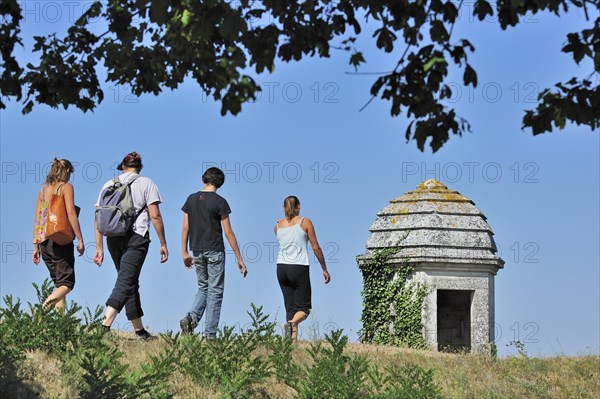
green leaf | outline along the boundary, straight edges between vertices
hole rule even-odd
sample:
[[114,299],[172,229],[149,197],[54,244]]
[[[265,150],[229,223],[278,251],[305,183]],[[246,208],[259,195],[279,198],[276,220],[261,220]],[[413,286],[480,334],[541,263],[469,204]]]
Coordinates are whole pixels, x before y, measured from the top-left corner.
[[488,1],[482,0],[477,0],[474,6],[473,15],[477,15],[480,21],[484,20],[487,15],[493,16],[493,10],[491,6]]
[[449,35],[443,23],[438,20],[436,20],[431,23],[430,34],[432,41],[439,43],[443,43],[448,41]]
[[366,62],[363,56],[362,52],[356,52],[350,57],[350,61],[349,63],[355,67],[355,70],[357,70],[359,65]]
[[88,9],[75,23],[76,26],[82,26],[86,25],[89,21],[90,18],[95,18],[99,16],[102,10],[102,4],[100,1],[96,1]]
[[34,104],[33,101],[30,100],[22,110],[22,113],[25,115],[31,112]]
[[478,82],[477,79],[477,74],[475,70],[469,65],[471,64],[467,64],[465,68],[464,75],[463,74],[464,85],[467,86],[472,83],[473,87],[477,87]]
[[184,27],[188,25],[190,20],[191,13],[187,10],[188,9],[184,10],[181,16],[181,22]]
[[446,60],[442,57],[433,57],[423,66],[423,70],[426,72],[434,66],[432,65],[434,65],[439,62],[446,64]]
[[387,52],[391,52],[393,49],[393,44],[397,37],[395,34],[385,27],[383,27],[376,30],[374,34],[377,38],[376,44],[378,48],[383,48]]
[[170,2],[165,0],[154,0],[150,3],[149,12],[149,16],[151,21],[155,22],[160,25],[165,24],[169,21],[169,15],[168,10]]

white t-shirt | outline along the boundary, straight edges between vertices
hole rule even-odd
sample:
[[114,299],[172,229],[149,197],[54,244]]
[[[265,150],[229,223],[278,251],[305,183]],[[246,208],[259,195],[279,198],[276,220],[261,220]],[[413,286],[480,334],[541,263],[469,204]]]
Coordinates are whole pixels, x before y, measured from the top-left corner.
[[[144,176],[140,176],[130,185],[132,199],[135,210],[138,211],[146,205],[157,204],[161,203],[162,201],[158,188],[152,180]],[[148,208],[146,208],[138,217],[133,227],[134,232],[142,236],[145,236],[149,229],[150,223]],[[119,174],[119,179],[121,183],[126,183],[136,173],[130,172]],[[103,185],[96,203],[96,207],[99,206],[100,198],[102,191],[111,186],[113,183],[112,179]]]

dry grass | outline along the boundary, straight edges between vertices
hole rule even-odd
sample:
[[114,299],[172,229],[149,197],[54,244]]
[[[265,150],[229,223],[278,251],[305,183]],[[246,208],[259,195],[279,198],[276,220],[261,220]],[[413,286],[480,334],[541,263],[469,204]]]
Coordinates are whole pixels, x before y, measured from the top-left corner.
[[466,354],[448,354],[391,347],[360,344],[351,344],[348,348],[349,352],[365,356],[378,365],[396,367],[411,363],[416,364],[424,368],[434,370],[434,380],[440,386],[445,397],[452,398],[537,398],[591,399],[600,397],[600,357],[596,356],[573,357],[531,358],[516,357],[497,359],[486,356],[477,356]]
[[45,398],[51,398],[58,397],[67,399],[68,398],[77,398],[77,392],[62,374],[59,361],[46,353],[41,351],[26,352],[26,358],[20,370],[20,375],[23,379],[23,384],[24,392],[17,393],[15,397],[20,398],[38,397]]
[[[412,363],[427,369],[434,369],[434,381],[441,387],[444,398],[525,398],[588,399],[600,397],[600,356],[536,358],[513,358],[494,359],[489,357],[464,354],[442,354],[433,352],[363,344],[348,344],[347,353],[364,356],[379,367],[397,367]],[[76,398],[77,394],[69,383],[69,379],[62,376],[58,361],[41,352],[28,353],[21,373],[28,391],[37,393],[41,398]],[[162,340],[141,343],[133,340],[131,335],[121,332],[116,340],[126,354],[125,361],[133,367],[162,351],[164,347]],[[200,385],[181,373],[175,371],[170,382],[174,397],[183,399],[198,398],[214,399],[219,398],[218,392],[208,387]],[[257,397],[286,399],[294,396],[291,389],[271,378],[267,384],[257,388]],[[300,364],[309,364],[309,356],[306,351],[309,344],[303,341],[293,353],[294,361]],[[24,393],[21,398],[36,397]]]

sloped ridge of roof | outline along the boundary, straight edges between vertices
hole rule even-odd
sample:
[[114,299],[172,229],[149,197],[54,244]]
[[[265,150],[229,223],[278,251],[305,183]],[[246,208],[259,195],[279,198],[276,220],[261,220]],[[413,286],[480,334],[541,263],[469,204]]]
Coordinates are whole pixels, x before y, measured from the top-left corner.
[[497,248],[493,238],[494,233],[485,216],[475,205],[473,201],[456,191],[450,190],[442,183],[434,179],[429,179],[422,182],[417,188],[391,200],[389,204],[380,211],[370,228],[371,233],[367,242],[367,257],[373,250],[397,246],[401,249],[398,254],[408,261],[443,263],[459,263],[488,264],[503,268],[504,261],[497,256]]

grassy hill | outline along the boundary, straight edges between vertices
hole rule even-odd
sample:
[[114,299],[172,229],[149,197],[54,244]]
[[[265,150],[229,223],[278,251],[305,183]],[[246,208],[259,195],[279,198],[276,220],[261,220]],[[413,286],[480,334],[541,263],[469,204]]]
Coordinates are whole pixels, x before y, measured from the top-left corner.
[[[440,396],[446,398],[543,398],[588,399],[600,397],[600,358],[596,356],[575,357],[531,358],[519,357],[499,359],[465,354],[443,354],[426,351],[362,344],[348,344],[344,351],[346,355],[367,358],[370,364],[383,369],[388,367],[397,369],[409,365],[416,365],[426,370],[432,370],[432,383],[439,388]],[[8,383],[14,388],[5,398],[78,398],[79,392],[73,376],[65,375],[60,359],[41,350],[28,351],[17,373],[18,378]],[[144,343],[138,342],[127,333],[116,334],[114,342],[124,354],[121,360],[133,370],[139,370],[141,364],[148,364],[150,358],[166,351],[168,345],[163,339]],[[179,370],[175,370],[168,380],[168,391],[176,398],[221,398],[223,393],[218,387],[196,379]],[[296,395],[296,391],[280,381],[273,375],[255,387],[249,397],[272,398],[290,398]],[[311,343],[301,342],[292,351],[293,363],[310,368],[312,361],[310,354]]]
[[138,342],[132,333],[114,331],[108,334],[99,326],[103,309],[84,310],[72,303],[63,314],[44,310],[35,304],[27,309],[8,295],[0,309],[0,398],[82,398],[147,398],[156,399],[179,398],[254,398],[343,399],[354,398],[393,399],[404,398],[427,399],[456,398],[575,398],[588,399],[600,397],[600,356],[530,358],[523,352],[518,357],[500,358],[462,354],[445,354],[428,351],[385,346],[349,343],[341,331],[332,331],[322,341],[302,342],[296,345],[281,337],[278,327],[255,306],[249,314],[252,326],[241,332],[226,327],[218,340],[206,341],[197,336],[162,335],[158,340]]

